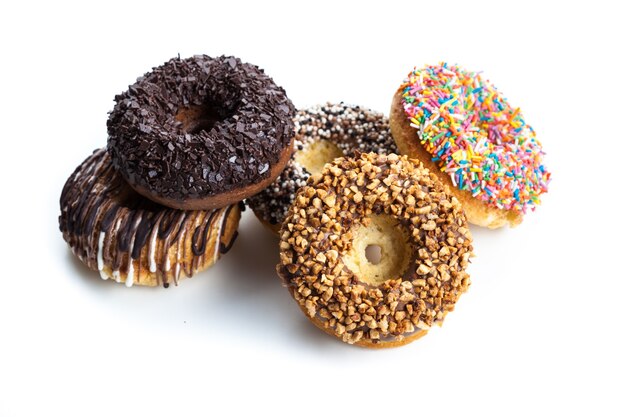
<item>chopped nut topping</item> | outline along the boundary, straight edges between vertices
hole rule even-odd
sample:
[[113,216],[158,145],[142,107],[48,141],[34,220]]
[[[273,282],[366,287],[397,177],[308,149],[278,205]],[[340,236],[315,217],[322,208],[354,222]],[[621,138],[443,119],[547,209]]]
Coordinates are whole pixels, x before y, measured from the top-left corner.
[[[311,177],[306,185],[300,189],[281,229],[280,262],[277,269],[295,299],[309,316],[347,343],[370,344],[401,340],[418,331],[426,331],[435,323],[440,323],[471,283],[466,271],[472,252],[472,239],[461,206],[426,169],[403,156],[391,155],[361,154],[353,158],[338,158],[320,173]],[[405,231],[414,258],[403,276],[391,276],[377,285],[367,284],[346,267],[342,257],[353,245],[352,227],[359,224],[368,225],[373,214],[382,214],[394,217]]]

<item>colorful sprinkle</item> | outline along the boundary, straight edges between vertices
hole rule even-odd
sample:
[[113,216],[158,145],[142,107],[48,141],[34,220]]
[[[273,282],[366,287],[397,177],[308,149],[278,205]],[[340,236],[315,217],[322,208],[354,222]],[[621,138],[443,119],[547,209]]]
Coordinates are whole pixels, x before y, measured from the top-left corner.
[[539,196],[547,191],[550,175],[543,164],[544,153],[532,127],[526,124],[519,108],[513,108],[491,83],[481,78],[480,74],[463,70],[456,66],[442,63],[421,69],[414,69],[402,85],[404,110],[411,124],[416,130],[421,143],[445,173],[449,174],[454,185],[493,206],[525,213],[529,209],[534,210],[539,203]]

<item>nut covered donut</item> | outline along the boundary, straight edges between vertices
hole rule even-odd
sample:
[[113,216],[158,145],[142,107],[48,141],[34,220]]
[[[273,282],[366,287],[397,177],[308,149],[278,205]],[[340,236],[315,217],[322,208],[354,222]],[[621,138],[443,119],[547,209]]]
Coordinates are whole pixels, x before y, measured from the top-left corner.
[[135,192],[114,169],[108,154],[103,148],[96,151],[79,166],[66,182],[60,199],[61,213],[59,220],[61,232],[74,253],[91,269],[98,270],[103,279],[112,278],[129,286],[134,284],[151,286],[162,285],[166,287],[209,267],[219,259],[220,255],[228,251],[236,238],[240,212],[238,205],[207,211],[183,211],[171,209],[152,202]]
[[115,97],[116,104],[108,120],[108,148],[114,165],[126,181],[139,193],[154,201],[173,208],[188,210],[209,209],[227,206],[256,193],[272,182],[284,168],[292,152],[294,107],[282,89],[258,67],[241,61],[234,57],[213,58],[203,55],[186,59],[174,58],[143,76],[124,93]]
[[543,165],[544,153],[532,127],[526,123],[519,108],[512,107],[500,93],[477,73],[468,72],[459,67],[443,64],[413,70],[394,95],[390,115],[391,130],[401,152],[418,159],[428,168],[439,175],[441,180],[461,202],[471,223],[492,228],[518,225],[527,211],[532,210],[540,203],[540,195],[546,192],[551,175]]
[[320,172],[325,164],[340,156],[351,156],[354,152],[399,153],[390,132],[388,119],[383,114],[357,106],[342,103],[336,104],[327,103],[298,111],[294,119],[295,125],[294,152],[285,169],[271,185],[246,201],[257,217],[272,230],[277,233],[299,188],[303,186],[311,175]]
[[[394,155],[379,155],[370,153],[351,158],[338,158],[320,173],[312,176],[307,185],[300,189],[280,231],[280,260],[277,271],[302,310],[318,327],[348,343],[369,347],[391,347],[404,344],[423,336],[435,324],[440,324],[470,283],[466,270],[472,251],[472,239],[461,205],[435,176],[416,161]],[[377,248],[380,253],[379,260],[369,254],[371,248]]]

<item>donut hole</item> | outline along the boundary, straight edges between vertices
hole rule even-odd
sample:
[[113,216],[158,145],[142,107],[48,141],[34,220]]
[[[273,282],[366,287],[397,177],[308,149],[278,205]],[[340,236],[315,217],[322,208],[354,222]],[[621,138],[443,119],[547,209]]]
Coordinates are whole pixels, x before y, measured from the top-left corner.
[[369,263],[376,265],[380,263],[382,256],[382,248],[378,245],[368,245],[365,249],[365,256]]
[[396,219],[387,215],[373,215],[360,223],[352,227],[351,232],[353,237],[351,247],[343,256],[342,260],[349,270],[353,272],[358,279],[367,284],[377,286],[390,279],[402,278],[407,270],[411,256],[410,246],[408,242],[408,234],[404,227],[400,225]]
[[204,131],[209,132],[214,126],[218,122],[226,120],[235,113],[236,109],[229,109],[211,102],[200,105],[195,105],[180,108],[176,114],[175,119],[181,123],[183,132],[189,134],[197,134]]
[[307,145],[301,150],[297,151],[294,157],[296,162],[302,166],[313,175],[321,172],[325,164],[331,162],[336,158],[344,156],[344,155],[340,148],[334,143],[324,139],[316,140]]

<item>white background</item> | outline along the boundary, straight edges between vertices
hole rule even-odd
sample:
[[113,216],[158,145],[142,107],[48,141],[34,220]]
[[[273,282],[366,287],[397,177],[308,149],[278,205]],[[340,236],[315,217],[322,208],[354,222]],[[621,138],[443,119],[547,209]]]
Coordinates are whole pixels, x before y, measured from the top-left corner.
[[[527,3],[413,2],[394,5],[319,1],[241,4],[232,1],[132,5],[128,2],[49,2],[0,5],[1,208],[2,258],[0,297],[0,416],[43,415],[230,415],[245,411],[273,415],[508,415],[625,415],[625,235],[623,195],[625,150],[624,12],[604,2]],[[345,345],[317,330],[301,313],[275,275],[277,241],[246,211],[235,247],[214,268],[172,289],[127,287],[104,281],[73,258],[58,230],[59,195],[66,178],[91,151],[106,144],[106,121],[114,95],[126,89],[135,78],[179,53],[183,56],[233,54],[264,68],[285,89],[297,107],[342,100],[388,112],[392,94],[411,68],[444,60],[483,72],[525,115],[543,143],[554,179],[541,207],[518,228],[494,231],[473,228],[476,256],[470,269],[473,284],[441,328],[405,347],[375,352]]]

